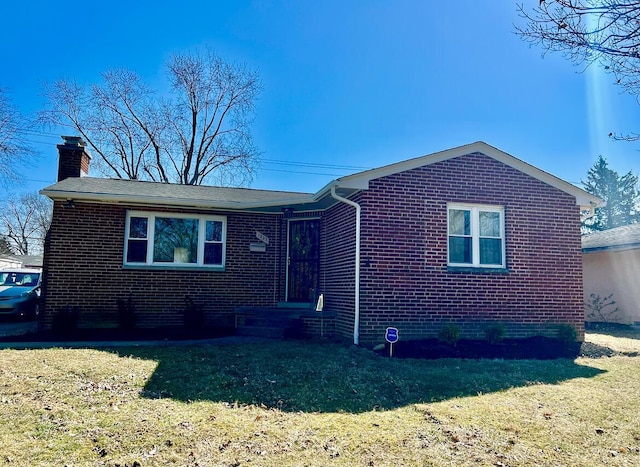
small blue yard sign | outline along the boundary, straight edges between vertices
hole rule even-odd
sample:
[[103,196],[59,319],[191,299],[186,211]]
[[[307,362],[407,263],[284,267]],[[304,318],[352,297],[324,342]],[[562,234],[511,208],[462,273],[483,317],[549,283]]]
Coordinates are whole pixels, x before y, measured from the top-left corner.
[[397,342],[399,338],[398,333],[398,329],[394,327],[387,327],[386,330],[385,335],[385,339],[391,344],[395,343]]
[[393,344],[397,342],[399,339],[398,329],[394,327],[387,327],[385,333],[385,337],[386,341],[390,344],[389,348],[390,356],[391,358],[393,355]]

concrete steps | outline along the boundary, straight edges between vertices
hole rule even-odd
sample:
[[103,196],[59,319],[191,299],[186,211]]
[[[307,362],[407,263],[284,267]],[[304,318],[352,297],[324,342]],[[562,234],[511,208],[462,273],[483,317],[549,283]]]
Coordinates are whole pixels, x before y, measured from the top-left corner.
[[236,331],[236,335],[247,336],[278,338],[295,337],[299,335],[301,326],[300,317],[301,312],[307,312],[308,308],[303,309],[293,308],[269,307],[240,307],[235,310]]

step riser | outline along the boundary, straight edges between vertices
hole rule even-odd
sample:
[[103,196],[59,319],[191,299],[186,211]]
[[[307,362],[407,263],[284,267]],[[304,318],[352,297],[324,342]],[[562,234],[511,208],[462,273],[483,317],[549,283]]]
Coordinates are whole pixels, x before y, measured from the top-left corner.
[[252,326],[239,326],[236,330],[237,335],[245,336],[260,337],[279,338],[283,338],[285,333],[285,329],[283,328],[256,327]]

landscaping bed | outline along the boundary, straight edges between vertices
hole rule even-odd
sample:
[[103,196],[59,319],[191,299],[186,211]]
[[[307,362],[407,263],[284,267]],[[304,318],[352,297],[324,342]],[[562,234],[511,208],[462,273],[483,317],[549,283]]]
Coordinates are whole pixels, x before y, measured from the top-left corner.
[[39,331],[10,336],[0,336],[0,341],[21,342],[92,341],[151,341],[208,339],[233,335],[233,328],[205,326],[197,329],[190,329],[183,327],[166,327],[131,329],[109,328],[76,329],[65,332]]
[[[544,360],[560,358],[572,358],[580,357],[593,358],[612,357],[618,355],[622,355],[634,357],[639,353],[635,351],[627,351],[615,350],[607,346],[605,342],[596,343],[588,341],[582,342],[568,342],[561,339],[538,336],[521,339],[505,339],[492,343],[485,339],[471,340],[460,339],[454,343],[439,339],[400,341],[394,344],[392,357],[403,358],[438,359],[442,358],[495,359],[537,359]],[[611,323],[586,323],[586,330],[591,333],[608,335],[635,340],[640,340],[640,327]],[[376,352],[383,356],[390,356],[389,343],[384,348]]]
[[[485,340],[476,340],[462,339],[453,344],[446,343],[436,339],[432,339],[396,342],[393,347],[393,356],[397,358],[419,358],[426,359],[449,358],[498,358],[510,360],[515,359],[530,359],[545,360],[557,358],[575,358],[580,354],[581,342],[568,343],[546,337],[537,336],[524,339],[506,339],[498,343],[491,344]],[[385,349],[379,352],[383,355],[389,355],[389,344]]]
[[[595,358],[616,355],[613,350],[587,342],[583,343],[579,342],[569,343],[547,337],[538,336],[522,339],[506,339],[498,343],[490,343],[485,340],[459,340],[455,345],[446,343],[436,339],[405,341],[400,341],[393,346],[393,357],[402,358],[437,359],[443,358],[494,359],[539,359],[543,360],[561,358],[575,358],[579,356],[585,356]],[[389,344],[377,353],[389,356]]]

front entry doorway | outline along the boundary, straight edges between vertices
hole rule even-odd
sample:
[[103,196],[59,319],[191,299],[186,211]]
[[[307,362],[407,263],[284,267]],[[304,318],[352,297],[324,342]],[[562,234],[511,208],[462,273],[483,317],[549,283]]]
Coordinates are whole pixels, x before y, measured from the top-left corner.
[[287,291],[287,302],[302,303],[312,303],[315,299],[319,281],[320,247],[320,219],[309,219],[297,220],[291,219],[288,226]]

